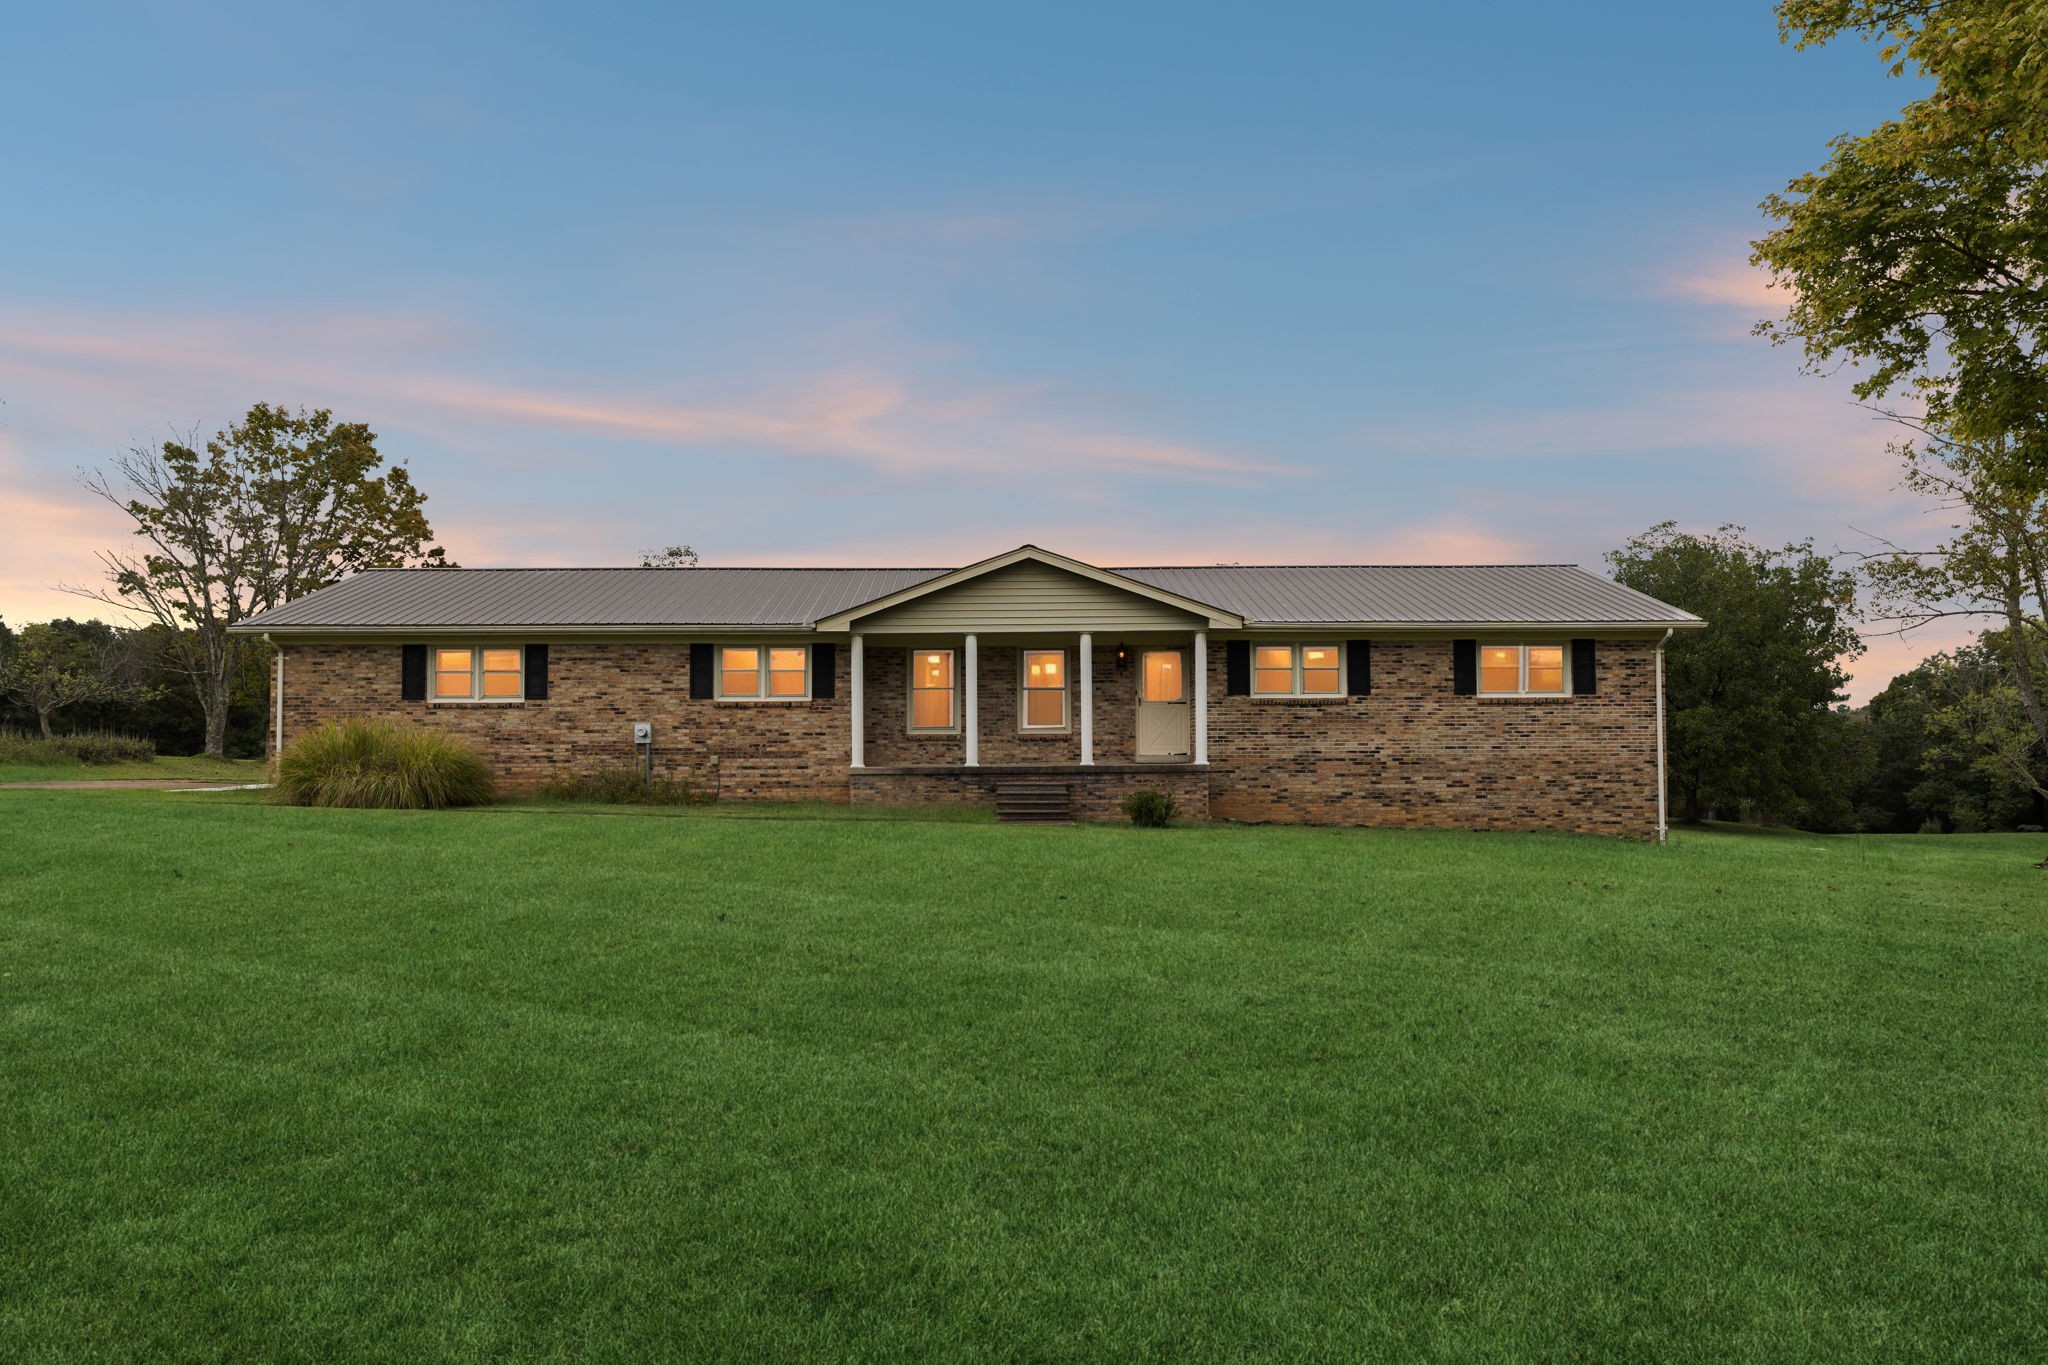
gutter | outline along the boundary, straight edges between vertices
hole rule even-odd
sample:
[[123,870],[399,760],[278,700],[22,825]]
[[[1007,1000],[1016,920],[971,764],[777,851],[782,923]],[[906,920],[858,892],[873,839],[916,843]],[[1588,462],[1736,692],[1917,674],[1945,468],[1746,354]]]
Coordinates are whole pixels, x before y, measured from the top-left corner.
[[262,640],[276,651],[276,677],[273,713],[273,763],[281,752],[283,739],[284,688],[285,654],[281,646],[273,640],[270,633],[266,631],[261,636]]
[[1657,841],[1660,846],[1668,843],[1668,789],[1667,764],[1665,666],[1665,648],[1674,632],[1668,628],[1664,636],[1657,644],[1655,654],[1656,700],[1656,727],[1658,803]]

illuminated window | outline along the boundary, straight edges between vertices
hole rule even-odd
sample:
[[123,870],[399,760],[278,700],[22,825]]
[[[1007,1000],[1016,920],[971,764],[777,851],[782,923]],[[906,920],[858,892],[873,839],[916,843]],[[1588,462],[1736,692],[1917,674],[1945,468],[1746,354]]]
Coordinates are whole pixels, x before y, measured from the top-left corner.
[[475,647],[471,648],[437,648],[432,653],[433,661],[432,698],[444,701],[519,701],[524,697],[523,652],[520,648]]
[[1022,700],[1020,725],[1024,730],[1060,730],[1068,727],[1068,695],[1065,650],[1028,650],[1023,652]]
[[954,650],[912,650],[909,728],[914,731],[946,731],[956,728]]
[[1183,654],[1177,650],[1146,650],[1143,660],[1142,700],[1149,702],[1176,703],[1184,700]]
[[722,699],[804,699],[809,697],[808,648],[802,647],[723,646],[719,651],[718,696]]
[[1281,696],[1337,696],[1342,694],[1342,662],[1339,645],[1258,645],[1254,651],[1253,692],[1258,695]]
[[1479,690],[1482,694],[1529,695],[1564,695],[1568,689],[1565,649],[1562,645],[1489,645],[1481,646]]

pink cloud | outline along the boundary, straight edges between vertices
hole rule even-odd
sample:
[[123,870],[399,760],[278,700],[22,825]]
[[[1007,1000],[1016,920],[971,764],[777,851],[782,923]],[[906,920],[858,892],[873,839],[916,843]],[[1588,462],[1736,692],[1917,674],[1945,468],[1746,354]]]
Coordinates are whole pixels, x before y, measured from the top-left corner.
[[1741,308],[1756,313],[1781,314],[1794,298],[1789,285],[1774,284],[1772,274],[1743,260],[1713,266],[1694,272],[1676,275],[1665,282],[1664,291],[1676,297],[1700,304]]

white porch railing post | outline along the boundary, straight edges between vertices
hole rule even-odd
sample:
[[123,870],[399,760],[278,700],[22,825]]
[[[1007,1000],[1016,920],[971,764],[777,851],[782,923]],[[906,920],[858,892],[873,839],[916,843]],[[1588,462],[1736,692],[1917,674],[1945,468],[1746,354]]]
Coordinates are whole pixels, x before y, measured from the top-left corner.
[[964,702],[965,712],[964,719],[965,765],[971,767],[979,766],[978,740],[979,736],[978,669],[978,642],[976,634],[965,635],[964,663],[965,671]]
[[851,768],[864,768],[864,637],[856,632],[851,637],[850,664],[850,743]]
[[1196,632],[1194,636],[1194,763],[1207,765],[1209,759],[1208,755],[1207,670],[1207,632]]
[[1079,637],[1078,664],[1080,676],[1080,765],[1091,765],[1095,763],[1093,741],[1093,683],[1092,634],[1084,631]]

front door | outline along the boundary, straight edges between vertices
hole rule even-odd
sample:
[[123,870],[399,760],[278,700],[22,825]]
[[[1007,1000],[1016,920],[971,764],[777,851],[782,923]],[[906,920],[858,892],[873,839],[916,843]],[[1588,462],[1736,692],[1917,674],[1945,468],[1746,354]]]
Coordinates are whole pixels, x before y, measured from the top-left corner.
[[1183,649],[1149,649],[1141,651],[1137,721],[1137,756],[1141,759],[1185,759],[1191,754],[1192,717],[1186,655]]

